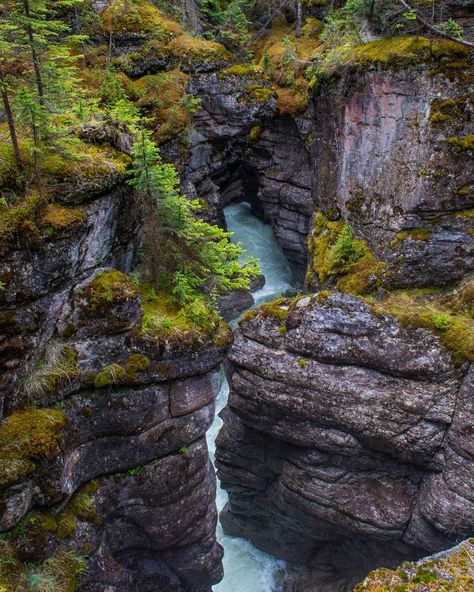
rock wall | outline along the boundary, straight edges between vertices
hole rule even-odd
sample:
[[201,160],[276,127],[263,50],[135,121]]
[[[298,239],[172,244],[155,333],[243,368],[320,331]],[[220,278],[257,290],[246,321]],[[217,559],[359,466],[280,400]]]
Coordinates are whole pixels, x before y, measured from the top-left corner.
[[314,123],[311,149],[315,199],[319,207],[331,219],[339,218],[348,222],[356,237],[365,239],[379,260],[387,263],[384,282],[387,287],[420,287],[446,285],[458,281],[471,270],[474,260],[474,236],[472,232],[472,209],[474,202],[474,187],[472,149],[461,143],[472,134],[473,106],[469,97],[472,90],[472,63],[468,57],[458,58],[457,70],[449,70],[450,58],[445,56],[446,65],[437,72],[435,65],[430,69],[423,65],[404,69],[349,69],[320,87],[314,97]]
[[312,566],[319,574],[313,576],[315,587],[322,573],[342,571],[355,582],[388,557],[414,556],[446,548],[474,533],[472,483],[474,453],[468,437],[472,416],[473,373],[468,364],[457,368],[438,338],[425,329],[406,329],[391,317],[374,315],[366,303],[348,295],[322,295],[266,306],[241,324],[228,357],[228,373],[231,389],[229,404],[224,413],[224,426],[218,438],[217,463],[220,478],[230,497],[221,517],[226,533],[248,537],[259,547],[289,561]]
[[[400,322],[374,305],[393,289],[450,287],[469,275],[474,262],[472,148],[472,60],[461,50],[457,54],[436,56],[431,64],[406,65],[402,70],[396,62],[371,67],[347,67],[318,84],[309,109],[297,124],[305,148],[299,157],[305,164],[310,150],[309,199],[294,210],[307,213],[312,207],[322,211],[328,224],[314,225],[309,255],[313,273],[309,288],[318,291],[323,283],[334,288],[334,278],[318,279],[318,265],[335,241],[327,228],[348,226],[354,238],[365,242],[361,273],[374,278],[366,283],[373,297],[366,301],[336,292],[265,305],[242,321],[226,363],[231,391],[217,448],[218,472],[230,500],[221,517],[226,533],[249,538],[260,548],[291,562],[282,582],[284,590],[351,590],[371,569],[448,548],[474,533],[472,483],[474,452],[468,441],[472,412],[472,367],[452,354],[431,330]],[[288,156],[295,171],[298,156]],[[255,148],[265,141],[265,131]]]
[[[215,395],[219,386],[217,370],[230,339],[225,327],[216,328],[214,338],[196,333],[170,341],[142,331],[143,295],[125,273],[134,267],[139,235],[132,196],[114,175],[100,192],[77,192],[75,210],[56,205],[36,219],[35,234],[23,232],[5,248],[0,274],[7,288],[1,292],[1,344],[3,421],[0,427],[0,532],[9,532],[6,540],[20,571],[31,560],[40,566],[52,558],[64,562],[63,572],[67,572],[70,551],[86,557],[88,568],[79,588],[85,591],[185,591],[207,592],[222,576],[221,549],[216,541],[215,476],[208,457],[205,433],[213,420]],[[54,228],[41,223],[56,215]]]
[[276,102],[268,81],[258,73],[234,74],[232,68],[227,72],[196,77],[192,80],[189,91],[203,99],[202,110],[196,115],[194,123],[196,131],[191,137],[191,156],[184,174],[184,187],[188,194],[205,198],[210,208],[209,217],[223,225],[223,208],[231,202],[244,200],[250,202],[256,215],[271,225],[279,242],[291,264],[298,280],[304,275],[307,259],[306,243],[315,204],[313,199],[310,160],[305,144],[308,133],[308,123],[305,119],[279,115],[276,110]]

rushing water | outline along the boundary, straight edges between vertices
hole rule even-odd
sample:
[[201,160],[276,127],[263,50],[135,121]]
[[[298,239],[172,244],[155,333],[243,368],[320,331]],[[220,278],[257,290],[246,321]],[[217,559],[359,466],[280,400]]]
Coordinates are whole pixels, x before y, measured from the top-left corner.
[[[260,260],[260,266],[266,280],[265,286],[254,294],[256,305],[272,299],[292,289],[292,276],[290,268],[276,239],[271,228],[252,215],[249,204],[243,203],[226,208],[225,213],[228,229],[234,233],[233,241],[242,243],[248,255],[256,257]],[[224,567],[225,575],[223,581],[213,588],[215,592],[274,592],[275,588],[274,580],[278,569],[282,566],[282,562],[258,550],[248,541],[238,538],[225,536],[219,523],[217,532],[219,541],[224,546]],[[211,457],[214,462],[215,448],[215,440],[222,425],[221,419],[217,416],[208,434],[208,441]],[[216,413],[219,413],[226,404],[229,392],[228,384],[223,375],[223,382],[218,396]],[[227,494],[218,485],[217,505],[219,512],[227,501]]]

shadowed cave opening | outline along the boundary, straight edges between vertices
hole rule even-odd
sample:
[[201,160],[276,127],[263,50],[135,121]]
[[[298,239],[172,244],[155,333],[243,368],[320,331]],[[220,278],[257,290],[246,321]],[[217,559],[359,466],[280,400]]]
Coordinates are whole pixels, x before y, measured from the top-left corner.
[[[244,202],[250,204],[251,214],[272,228],[275,238],[280,245],[292,271],[294,284],[298,288],[303,286],[306,269],[307,254],[305,249],[302,249],[295,254],[281,238],[278,227],[281,223],[275,215],[275,210],[269,211],[268,204],[260,198],[261,184],[261,173],[256,166],[244,159],[236,157],[223,163],[220,167],[213,171],[210,176],[211,181],[217,186],[220,196],[219,201],[222,211],[230,206],[239,204]],[[223,226],[227,227],[224,215],[223,217]]]

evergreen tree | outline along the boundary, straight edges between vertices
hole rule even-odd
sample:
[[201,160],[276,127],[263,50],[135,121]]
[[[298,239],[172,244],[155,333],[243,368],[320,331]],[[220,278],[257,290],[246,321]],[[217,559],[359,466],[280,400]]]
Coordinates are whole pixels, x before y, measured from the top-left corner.
[[142,200],[145,220],[144,247],[152,280],[157,290],[164,288],[171,291],[182,305],[199,308],[199,303],[205,295],[210,303],[217,294],[238,288],[248,288],[251,278],[260,273],[254,259],[242,264],[239,260],[244,250],[238,245],[232,244],[228,233],[199,219],[194,213],[202,206],[197,202],[191,202],[179,192],[179,178],[173,166],[162,162],[159,150],[152,139],[150,131],[140,126],[132,151],[133,161],[130,183],[135,189]]
[[18,139],[15,121],[12,108],[10,95],[11,93],[11,83],[14,79],[18,69],[15,53],[15,47],[11,40],[14,29],[8,19],[7,7],[4,5],[0,18],[0,92],[5,112],[10,135],[16,166],[20,171],[22,168],[22,159]]

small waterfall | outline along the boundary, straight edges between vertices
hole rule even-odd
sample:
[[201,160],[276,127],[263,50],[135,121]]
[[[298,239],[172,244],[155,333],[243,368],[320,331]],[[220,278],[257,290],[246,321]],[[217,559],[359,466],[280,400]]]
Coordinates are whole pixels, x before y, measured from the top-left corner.
[[[291,269],[276,239],[270,226],[263,223],[251,213],[250,205],[245,202],[225,208],[225,213],[228,230],[234,233],[232,240],[243,244],[247,254],[260,259],[260,266],[266,280],[265,286],[254,294],[256,305],[273,299],[293,289]],[[215,592],[276,592],[275,578],[277,573],[283,566],[283,562],[257,549],[247,540],[226,536],[219,523],[217,532],[218,538],[225,550],[224,561],[225,576],[222,582],[213,588]],[[222,371],[222,385],[218,395],[215,420],[208,434],[208,443],[212,462],[215,458],[215,440],[223,422],[217,415],[226,405],[229,392],[229,386]],[[227,502],[227,493],[221,489],[218,482],[217,498],[216,502],[219,512]]]

